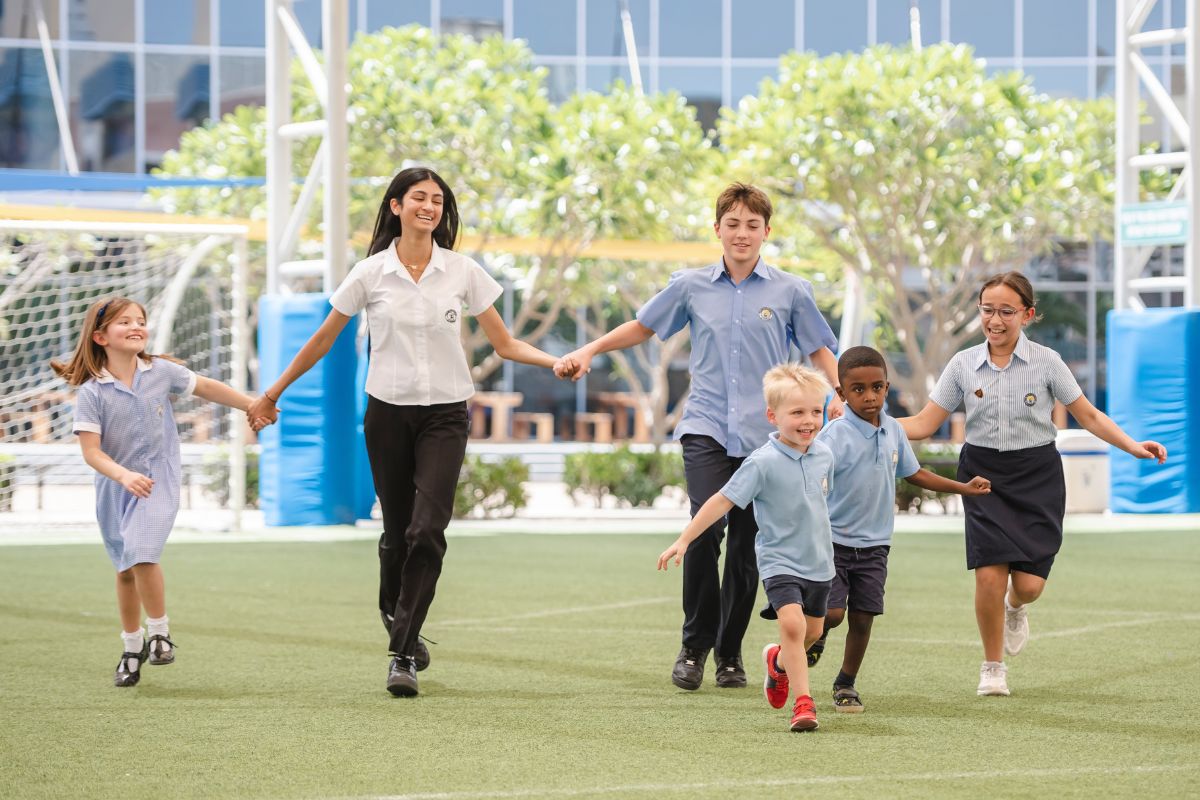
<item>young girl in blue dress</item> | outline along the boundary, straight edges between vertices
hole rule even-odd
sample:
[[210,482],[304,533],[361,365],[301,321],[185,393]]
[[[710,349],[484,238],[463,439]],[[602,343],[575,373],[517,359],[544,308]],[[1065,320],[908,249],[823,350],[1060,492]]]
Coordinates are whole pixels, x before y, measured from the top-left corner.
[[[171,406],[172,397],[194,396],[245,411],[252,399],[220,382],[199,376],[171,358],[145,353],[148,337],[145,308],[124,296],[97,301],[87,311],[79,341],[68,363],[50,362],[55,372],[78,389],[73,430],[78,436],[85,461],[95,470],[96,512],[106,550],[117,572],[116,588],[124,648],[113,681],[119,688],[138,684],[142,662],[162,665],[174,663],[174,645],[169,636],[163,576],[159,561],[179,508],[181,463],[179,438]],[[147,634],[140,625],[143,608],[147,616]]]

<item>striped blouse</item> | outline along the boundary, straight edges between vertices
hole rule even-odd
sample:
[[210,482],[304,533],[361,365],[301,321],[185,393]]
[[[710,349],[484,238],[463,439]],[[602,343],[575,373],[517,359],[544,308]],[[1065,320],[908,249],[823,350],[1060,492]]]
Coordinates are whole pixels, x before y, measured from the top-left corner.
[[1068,406],[1083,394],[1077,380],[1056,351],[1030,341],[1022,332],[1009,364],[1004,368],[997,368],[990,360],[986,342],[958,352],[944,369],[929,399],[950,413],[965,401],[966,415],[966,441],[973,445],[1006,451],[1036,447],[1055,441],[1056,430],[1051,417],[1055,399]]

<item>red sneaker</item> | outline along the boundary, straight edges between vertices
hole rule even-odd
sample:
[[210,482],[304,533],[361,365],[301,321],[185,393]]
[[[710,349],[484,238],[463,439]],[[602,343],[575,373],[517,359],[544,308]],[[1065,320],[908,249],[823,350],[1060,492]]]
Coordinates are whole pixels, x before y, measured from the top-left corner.
[[801,732],[815,730],[819,727],[815,712],[814,702],[811,696],[807,695],[798,696],[795,702],[791,724],[791,730],[795,732]]
[[786,705],[789,694],[789,683],[787,674],[781,670],[776,669],[775,662],[780,649],[779,644],[771,643],[766,646],[763,651],[763,657],[765,668],[765,675],[763,687],[765,698],[774,709],[782,708]]

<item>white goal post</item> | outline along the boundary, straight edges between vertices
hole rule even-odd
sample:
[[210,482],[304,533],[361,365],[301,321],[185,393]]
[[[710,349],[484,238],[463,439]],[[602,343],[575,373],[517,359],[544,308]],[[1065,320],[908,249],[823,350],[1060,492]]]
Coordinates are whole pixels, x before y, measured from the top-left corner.
[[[87,307],[99,297],[121,294],[142,303],[147,309],[151,353],[173,355],[198,374],[220,380],[244,393],[248,385],[247,228],[241,225],[48,221],[0,219],[0,521],[17,512],[21,524],[91,514],[91,506],[63,493],[45,508],[43,488],[91,485],[91,471],[84,465],[71,430],[74,391],[48,366],[51,359],[66,360],[74,349]],[[188,397],[174,405],[184,450],[185,470],[228,470],[227,497],[219,504],[231,513],[230,528],[239,528],[246,497],[246,425],[243,413]],[[37,484],[36,510],[14,500],[18,489]]]

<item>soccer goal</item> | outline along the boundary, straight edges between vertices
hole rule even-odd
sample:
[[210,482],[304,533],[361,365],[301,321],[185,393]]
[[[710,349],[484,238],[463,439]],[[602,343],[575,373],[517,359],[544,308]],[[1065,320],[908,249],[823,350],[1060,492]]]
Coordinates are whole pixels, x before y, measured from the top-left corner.
[[[83,461],[71,430],[74,392],[49,366],[50,359],[65,360],[74,349],[87,307],[99,297],[120,294],[142,303],[148,312],[149,352],[173,355],[198,374],[223,381],[244,392],[248,381],[247,235],[244,226],[0,220],[0,528],[8,530],[56,525],[94,524],[93,473]],[[183,474],[181,522],[190,514],[214,526],[239,528],[246,495],[246,423],[242,413],[187,397],[174,404],[182,442]]]

